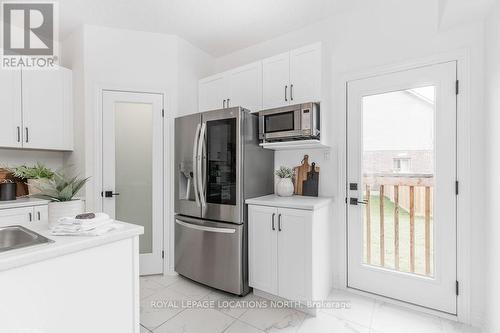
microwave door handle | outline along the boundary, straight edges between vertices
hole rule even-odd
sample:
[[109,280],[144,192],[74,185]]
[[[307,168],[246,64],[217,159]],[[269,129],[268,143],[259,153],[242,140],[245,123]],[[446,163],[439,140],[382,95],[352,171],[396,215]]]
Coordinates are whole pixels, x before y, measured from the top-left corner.
[[197,145],[199,138],[201,127],[200,123],[199,125],[198,123],[196,130],[194,138],[193,147],[193,182],[194,194],[197,206],[200,207],[200,203],[198,191],[198,184],[197,180],[198,176],[197,172],[198,158]]
[[202,123],[201,130],[198,141],[198,147],[197,151],[198,157],[197,156],[198,162],[197,168],[198,184],[198,190],[200,198],[202,208],[206,207],[206,200],[204,190],[204,183],[206,179],[203,179],[202,165],[203,159],[203,147],[205,139],[206,127],[206,123]]

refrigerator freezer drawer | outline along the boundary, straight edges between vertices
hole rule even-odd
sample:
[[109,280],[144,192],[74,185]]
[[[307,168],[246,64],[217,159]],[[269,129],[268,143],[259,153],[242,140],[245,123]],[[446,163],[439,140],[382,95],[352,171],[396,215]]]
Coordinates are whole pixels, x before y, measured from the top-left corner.
[[243,261],[246,256],[243,252],[244,236],[244,225],[228,224],[177,216],[175,226],[175,271],[188,278],[206,285],[235,294],[242,295],[249,291],[245,283],[243,270],[246,265]]

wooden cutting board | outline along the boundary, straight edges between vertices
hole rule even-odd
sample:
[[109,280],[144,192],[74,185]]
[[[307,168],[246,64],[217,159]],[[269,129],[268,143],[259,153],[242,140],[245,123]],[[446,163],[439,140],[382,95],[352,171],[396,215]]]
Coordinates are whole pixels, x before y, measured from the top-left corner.
[[[294,194],[299,195],[303,195],[303,183],[306,179],[307,181],[307,175],[310,170],[311,170],[311,166],[309,163],[309,157],[308,155],[304,155],[304,157],[301,163],[301,165],[294,168]],[[316,166],[315,171],[319,173],[319,167]]]

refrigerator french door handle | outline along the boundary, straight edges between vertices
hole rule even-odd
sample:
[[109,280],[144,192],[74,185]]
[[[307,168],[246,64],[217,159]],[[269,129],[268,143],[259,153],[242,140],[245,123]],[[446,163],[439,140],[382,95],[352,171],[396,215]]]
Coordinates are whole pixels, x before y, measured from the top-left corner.
[[197,173],[198,165],[198,151],[197,151],[200,132],[201,128],[201,124],[198,124],[196,130],[193,145],[193,180],[194,194],[197,206],[200,207],[200,202],[198,190],[198,171]]
[[187,223],[182,221],[178,219],[176,219],[176,223],[182,226],[192,229],[203,231],[219,233],[227,233],[232,234],[236,232],[236,229],[230,228],[218,228],[214,227],[202,226],[195,224]]
[[202,166],[203,160],[203,150],[204,140],[206,132],[206,123],[204,122],[201,126],[201,131],[198,140],[198,147],[197,151],[198,157],[197,156],[198,163],[197,167],[198,187],[198,191],[200,198],[202,208],[206,207],[206,203],[205,192]]

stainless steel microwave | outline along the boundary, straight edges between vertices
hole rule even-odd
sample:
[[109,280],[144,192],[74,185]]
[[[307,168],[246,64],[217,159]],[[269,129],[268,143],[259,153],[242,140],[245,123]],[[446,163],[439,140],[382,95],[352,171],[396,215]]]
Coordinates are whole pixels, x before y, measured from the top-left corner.
[[259,138],[261,142],[285,141],[315,139],[320,139],[320,103],[310,103],[306,103],[265,110],[259,112]]

